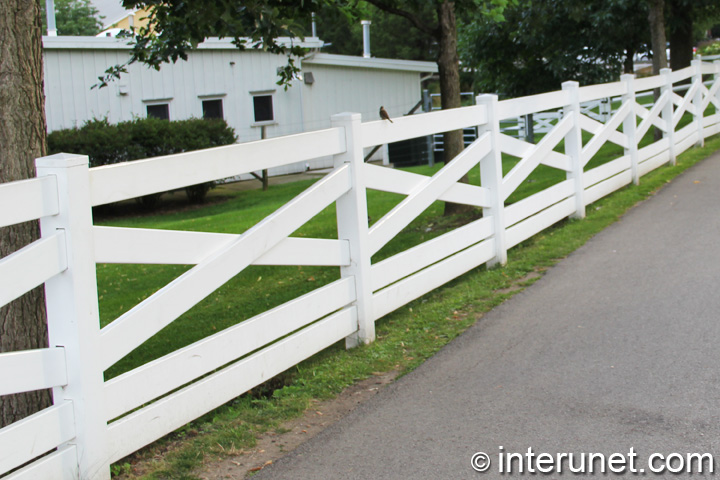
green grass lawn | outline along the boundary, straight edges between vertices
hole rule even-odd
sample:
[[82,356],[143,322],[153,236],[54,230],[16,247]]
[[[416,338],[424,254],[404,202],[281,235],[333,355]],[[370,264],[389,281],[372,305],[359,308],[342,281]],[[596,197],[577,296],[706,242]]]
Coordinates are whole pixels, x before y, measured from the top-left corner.
[[[592,235],[617,219],[623,212],[686,168],[720,147],[720,139],[711,139],[704,149],[694,149],[683,155],[677,167],[664,167],[642,178],[640,186],[630,186],[588,207],[588,218],[581,221],[564,221],[526,241],[510,251],[508,266],[497,269],[476,269],[400,309],[377,322],[377,342],[348,351],[339,343],[288,371],[268,387],[259,388],[214,411],[169,437],[135,455],[133,462],[152,457],[172,444],[171,453],[158,460],[145,461],[146,478],[195,478],[191,472],[202,461],[229,449],[251,446],[257,433],[274,427],[282,420],[301,413],[313,398],[326,398],[375,371],[410,370],[476,321],[478,316],[510,296],[497,291],[525,281],[527,273],[543,270],[581,245]],[[339,278],[338,267],[252,266],[245,270],[108,370],[105,375],[108,379],[251,317]],[[118,226],[233,233],[241,233],[280,207],[312,184],[311,180],[272,186],[268,191],[253,190],[228,193],[225,201],[198,209],[165,214],[108,220],[97,224]],[[190,267],[158,265],[118,265],[100,264],[97,269],[101,324],[106,325]],[[374,257],[374,262],[432,238],[470,220],[466,217],[447,218],[442,216],[443,202],[435,202]],[[566,178],[565,173],[541,165],[508,200],[513,203]],[[331,205],[292,235],[314,238],[336,238],[335,208]],[[376,221],[405,197],[383,192],[368,191],[368,209],[371,222]],[[622,148],[608,143],[593,159],[587,168],[592,168],[622,155]],[[113,470],[132,476],[133,464],[121,461]],[[431,176],[438,166],[410,167],[410,171]],[[518,159],[507,156],[503,160],[503,171],[508,172]],[[479,184],[479,170],[476,166],[470,173],[470,183]],[[190,431],[204,434],[179,443]],[[643,142],[650,142],[650,132]]]

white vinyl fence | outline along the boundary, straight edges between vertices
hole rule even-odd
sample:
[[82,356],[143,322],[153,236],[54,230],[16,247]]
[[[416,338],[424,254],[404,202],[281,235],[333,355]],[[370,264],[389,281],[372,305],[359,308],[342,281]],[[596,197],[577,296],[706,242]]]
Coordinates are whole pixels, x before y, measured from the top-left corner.
[[[340,340],[350,346],[374,340],[375,320],[480,265],[504,264],[510,248],[568,216],[583,218],[586,206],[674,159],[677,155],[720,131],[719,99],[720,65],[695,62],[688,68],[640,80],[627,75],[618,82],[579,88],[577,82],[566,82],[560,91],[499,102],[495,96],[479,96],[475,106],[362,124],[360,114],[337,114],[330,129],[273,139],[89,169],[87,157],[63,154],[37,159],[37,178],[0,185],[0,227],[39,218],[43,238],[0,261],[0,306],[37,286],[46,285],[50,349],[0,354],[0,395],[52,388],[54,406],[0,430],[0,474],[9,479],[108,479],[109,465]],[[93,226],[91,207],[323,156],[334,156],[334,171],[252,228],[239,235]],[[341,279],[110,380],[103,380],[103,372],[249,265],[337,265]],[[191,264],[195,266],[102,329],[99,325],[96,274],[96,263],[128,263]],[[467,127],[479,127],[479,138],[449,164],[430,177],[363,163],[363,148]],[[483,218],[374,264],[370,258],[437,199],[483,208]],[[500,133],[500,121],[533,113],[562,108],[563,115],[536,145]],[[511,205],[505,201],[540,164],[566,172],[564,181]],[[336,203],[338,240],[295,238],[288,236],[327,206]],[[397,206],[368,229],[366,188],[406,195]],[[622,105],[604,124],[582,113],[581,103],[609,97],[621,97]],[[624,147],[624,155],[593,169],[583,168],[607,141]],[[661,88],[661,97],[649,110],[635,101],[637,93]],[[665,132],[662,139],[639,149],[638,144],[653,125]],[[458,183],[460,177],[480,164],[481,186]],[[501,153],[521,158],[509,173],[502,175]],[[692,82],[683,97],[673,91],[673,85],[688,78]],[[686,127],[676,128],[686,111],[694,119]],[[702,82],[702,73],[714,79],[709,89]],[[582,142],[582,131],[592,134],[590,141]],[[564,139],[564,154],[554,149]]]

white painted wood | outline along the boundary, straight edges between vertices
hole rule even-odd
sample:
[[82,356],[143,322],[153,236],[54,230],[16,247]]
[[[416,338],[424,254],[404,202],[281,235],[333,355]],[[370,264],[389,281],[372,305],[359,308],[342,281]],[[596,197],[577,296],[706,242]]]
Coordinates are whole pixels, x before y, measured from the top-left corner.
[[[597,121],[584,115],[580,115],[580,128],[595,135],[602,131],[606,128],[606,124]],[[605,141],[610,141],[624,148],[625,148],[629,145],[626,137],[623,133],[616,130],[605,130],[609,135]]]
[[562,119],[550,133],[546,134],[534,148],[531,148],[527,156],[522,158],[511,170],[504,178],[502,182],[502,199],[506,200],[519,186],[537,167],[545,156],[555,148],[558,144],[573,127],[574,117],[571,115]]
[[586,189],[615,175],[631,168],[631,160],[628,154],[615,159],[585,172],[583,179],[583,188]]
[[669,139],[666,137],[642,148],[638,152],[639,160],[641,163],[646,160],[666,150],[670,151],[670,146]]
[[694,66],[690,66],[683,69],[675,71],[671,71],[671,80],[673,84],[687,79],[692,77],[695,72]]
[[0,184],[0,205],[11,206],[14,207],[0,210],[0,227],[21,223],[27,221],[38,219],[45,216],[58,214],[57,195],[57,185],[54,177],[49,176]]
[[77,448],[73,445],[69,445],[61,448],[56,452],[41,458],[29,465],[22,468],[3,478],[3,480],[17,480],[64,479],[71,480],[80,478],[78,469],[77,458]]
[[627,139],[628,146],[624,150],[625,155],[630,157],[632,178],[635,185],[639,185],[638,158],[638,144],[642,137],[637,134],[637,118],[635,114],[635,108],[636,104],[634,86],[634,74],[625,74],[621,76],[621,81],[626,84],[626,93],[622,98],[623,103],[630,103],[630,111],[623,121],[623,132]]
[[[688,136],[681,140],[677,141],[676,148],[676,152],[678,155],[683,153],[697,143],[697,131],[693,130]],[[689,127],[695,126],[691,123]]]
[[668,163],[669,159],[669,152],[666,150],[655,156],[640,164],[639,169],[642,176],[657,168]]
[[[704,127],[703,121],[704,111],[707,105],[703,100],[703,90],[707,91],[702,82],[702,60],[699,58],[691,61],[691,67],[695,69],[691,80],[696,87],[692,102],[696,110],[694,115],[697,131],[697,142],[696,146],[703,147],[704,145],[703,126]],[[707,97],[709,102],[710,95],[708,93]]]
[[441,286],[451,280],[479,266],[495,257],[496,251],[493,237],[484,241],[402,280],[374,294],[375,318],[380,318],[413,300]]
[[519,222],[569,197],[573,196],[575,191],[574,184],[574,180],[571,178],[534,194],[506,207],[506,229]]
[[[97,263],[168,264],[195,265],[202,262],[218,250],[226,247],[238,239],[241,235],[200,232],[95,226],[94,230],[95,238],[95,258]],[[339,240],[289,237],[283,240],[270,250],[254,261],[252,265],[292,265],[335,266],[348,265],[350,258],[348,241]]]
[[377,263],[372,266],[372,289],[375,291],[412,274],[489,237],[493,234],[491,219],[482,218],[418,245]]
[[[688,137],[692,136],[697,142],[697,138],[696,136],[698,132],[694,121],[688,124],[679,130],[676,130],[674,139],[676,143],[676,147],[683,143]],[[682,153],[686,149],[680,149],[678,146],[676,149],[677,154]]]
[[627,185],[632,182],[632,173],[628,170],[595,185],[586,190],[586,197],[588,204],[590,204]]
[[61,231],[36,241],[5,257],[0,260],[0,306],[4,305],[19,297],[63,271],[67,268],[67,256],[65,248],[65,233]]
[[[500,134],[500,140],[501,150],[505,153],[522,158],[529,156],[531,150],[537,146],[504,134]],[[571,171],[572,167],[572,163],[569,156],[556,151],[551,151],[539,161],[544,165],[566,171]]]
[[10,425],[0,430],[0,474],[15,468],[39,456],[72,439],[75,435],[72,403],[64,402],[58,405],[48,408]]
[[[476,97],[476,103],[487,107],[488,115],[488,121],[486,125],[479,127],[479,134],[490,139],[490,150],[480,161],[481,186],[489,192],[489,206],[483,209],[483,217],[492,219],[494,256],[488,261],[488,268],[497,265],[505,265],[507,261],[507,249],[505,239],[505,204],[503,194],[503,180],[502,157],[500,134],[500,108],[497,95],[481,95]],[[536,95],[535,100],[540,100]]]
[[498,102],[498,110],[497,119],[500,121],[542,111],[556,109],[569,104],[570,100],[567,92],[563,91],[552,92],[505,100]]
[[105,385],[106,417],[109,421],[170,391],[252,352],[307,325],[312,322],[348,305],[356,300],[355,277],[349,277],[337,281],[194,343],[110,380]]
[[635,105],[635,113],[641,115],[643,119],[637,128],[636,133],[636,137],[640,142],[652,125],[659,128],[664,132],[666,132],[669,126],[661,119],[660,115],[670,101],[669,91],[668,93],[667,91],[662,93],[658,100],[649,111],[638,104]]
[[348,168],[350,173],[351,189],[338,199],[336,205],[336,215],[338,238],[349,242],[351,262],[339,270],[342,278],[353,277],[356,290],[354,305],[357,311],[356,317],[358,324],[355,332],[346,339],[346,347],[351,348],[363,343],[367,344],[375,340],[375,327],[372,315],[371,260],[367,205],[366,178],[363,149],[361,142],[363,137],[360,114],[345,113],[331,117],[333,126],[345,132],[346,151],[333,158],[335,168]]
[[[584,167],[599,150],[610,138],[611,134],[617,130],[627,116],[633,112],[633,106],[629,103],[625,103],[618,109],[609,122],[605,124],[603,130],[595,134],[592,139],[586,143],[582,150],[582,163]],[[624,144],[619,146],[627,146],[627,139]]]
[[103,378],[103,369],[99,362],[101,345],[98,339],[100,322],[98,309],[96,273],[95,269],[88,161],[88,156],[60,154],[36,159],[37,176],[55,175],[57,179],[59,207],[59,214],[42,218],[40,224],[43,237],[51,236],[59,230],[64,230],[68,260],[68,268],[45,283],[49,343],[49,347],[64,346],[67,369],[67,386],[53,388],[53,402],[71,401],[74,411],[76,436],[73,442],[77,447],[77,460],[79,467],[79,477],[97,480],[110,480],[110,469],[106,459],[106,429],[103,404],[96,400],[102,398]]
[[491,151],[491,140],[488,134],[484,134],[457,156],[448,164],[434,175],[418,185],[412,193],[373,225],[370,229],[370,253],[374,254],[386,244],[416,217],[426,209],[453,185],[486,155]]
[[572,120],[572,128],[567,134],[565,138],[565,153],[571,160],[571,168],[566,174],[566,179],[572,181],[574,192],[575,210],[573,217],[579,219],[585,218],[586,212],[583,184],[584,171],[582,133],[583,123],[587,123],[589,128],[598,123],[581,114],[581,110],[579,96],[579,83],[576,81],[569,81],[562,84],[563,90],[567,92],[570,97],[570,102],[563,112],[563,114]]
[[662,86],[665,82],[661,76],[657,75],[653,76],[644,78],[639,78],[635,80],[635,86],[636,92],[641,92],[649,90],[653,90]]
[[525,220],[511,227],[507,231],[507,241],[511,248],[561,220],[573,214],[576,210],[575,202],[574,198],[568,198]]
[[334,314],[268,347],[168,396],[111,424],[108,429],[112,440],[108,450],[110,461],[116,461],[161,437],[203,414],[219,406],[320,351],[352,334],[357,328],[356,309],[351,307]]
[[687,92],[673,114],[673,118],[672,122],[673,128],[677,128],[679,122],[686,111],[692,114],[697,118],[697,112],[694,104],[693,103],[695,96],[699,89],[699,82],[694,82],[688,90]]
[[720,123],[714,123],[713,125],[705,127],[704,132],[705,137],[707,138],[714,135],[718,133],[720,133]]
[[67,384],[67,376],[64,352],[64,348],[48,348],[0,354],[0,396],[30,391],[50,388]]
[[393,118],[393,123],[383,120],[362,123],[360,137],[361,146],[365,148],[443,132],[472,127],[486,122],[486,113],[484,108],[480,106],[471,106],[454,109],[437,111],[414,115]]
[[[366,187],[370,189],[408,195],[427,179],[427,176],[397,169],[387,168],[365,163],[366,177]],[[457,183],[441,195],[438,200],[481,207],[488,206],[487,191],[481,187],[463,183]]]
[[627,86],[622,82],[613,82],[611,83],[601,84],[579,87],[578,97],[580,104],[588,101],[611,97],[616,97],[624,95],[627,93]]
[[99,356],[101,368],[106,369],[225,283],[321,211],[349,189],[350,177],[348,167],[341,167],[317,182],[296,198],[247,231],[232,243],[182,275],[102,329],[99,343],[102,352]]
[[99,167],[91,168],[92,205],[96,206],[158,192],[165,191],[251,172],[336,154],[345,151],[344,137],[338,128],[318,131],[214,148]]

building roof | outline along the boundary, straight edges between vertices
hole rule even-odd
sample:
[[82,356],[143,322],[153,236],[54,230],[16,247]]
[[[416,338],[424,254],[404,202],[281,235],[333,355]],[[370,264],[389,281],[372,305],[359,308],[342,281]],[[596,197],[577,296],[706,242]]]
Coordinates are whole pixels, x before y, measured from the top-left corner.
[[[438,71],[437,63],[431,62],[376,58],[370,58],[342,55],[319,53],[312,53],[303,59],[303,65],[323,65],[356,68],[362,68],[434,73]],[[43,48],[48,49],[118,50],[130,50],[129,40],[110,37],[45,36],[43,40]],[[197,46],[201,50],[233,50],[238,48],[229,39],[210,38]],[[320,48],[324,45],[323,41],[316,37],[307,37],[303,40],[287,38],[277,38],[279,42],[286,45],[297,44],[305,48],[314,49]]]
[[134,12],[134,10],[128,10],[123,7],[121,0],[91,0],[91,4],[98,10],[98,16],[102,17],[103,28],[107,28],[122,19]]

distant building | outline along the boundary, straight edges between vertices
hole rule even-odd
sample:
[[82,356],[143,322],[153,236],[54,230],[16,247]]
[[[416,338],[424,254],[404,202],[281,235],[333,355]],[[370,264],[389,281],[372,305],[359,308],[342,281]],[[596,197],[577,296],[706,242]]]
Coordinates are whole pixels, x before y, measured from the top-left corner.
[[[287,57],[252,49],[240,51],[229,40],[209,39],[188,55],[188,60],[162,66],[160,72],[136,63],[128,67],[128,73],[104,89],[91,88],[109,66],[125,63],[130,49],[125,40],[108,37],[44,37],[46,116],[49,131],[80,126],[88,120],[106,118],[113,123],[149,116],[178,120],[194,117],[222,117],[235,129],[240,142],[310,131],[330,127],[330,115],[346,111],[361,113],[364,121],[378,119],[378,109],[383,104],[391,116],[403,116],[421,100],[421,79],[437,71],[436,63],[331,55],[318,52],[323,42],[316,37],[306,38],[302,45],[313,53],[297,61],[302,72],[287,90],[277,84],[277,68],[286,65]],[[311,168],[329,167],[329,160],[314,163]],[[291,171],[303,170],[306,166],[294,166]],[[273,173],[290,173],[287,169]]]

